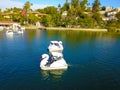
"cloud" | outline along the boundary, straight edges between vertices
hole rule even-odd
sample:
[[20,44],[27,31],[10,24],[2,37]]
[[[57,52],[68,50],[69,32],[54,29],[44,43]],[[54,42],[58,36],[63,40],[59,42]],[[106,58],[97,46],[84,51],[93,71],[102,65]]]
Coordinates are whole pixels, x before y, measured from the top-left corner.
[[[0,3],[0,9],[5,10],[7,8],[14,8],[12,7],[22,8],[24,5],[24,3],[22,2],[10,0],[1,0]],[[43,8],[49,5],[34,4],[32,4],[34,5],[30,7],[33,9]]]
[[0,8],[4,10],[4,9],[9,8],[16,7],[20,8],[23,7],[24,4],[20,2],[9,0],[1,0],[0,3]]

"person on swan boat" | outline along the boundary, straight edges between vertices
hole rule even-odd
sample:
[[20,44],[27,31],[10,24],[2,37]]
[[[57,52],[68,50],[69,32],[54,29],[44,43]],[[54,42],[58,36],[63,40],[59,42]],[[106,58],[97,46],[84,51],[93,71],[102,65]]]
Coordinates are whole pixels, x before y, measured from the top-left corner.
[[50,59],[48,59],[48,64],[47,62],[45,66],[47,66],[58,60],[59,60],[63,57],[58,57],[51,55]]

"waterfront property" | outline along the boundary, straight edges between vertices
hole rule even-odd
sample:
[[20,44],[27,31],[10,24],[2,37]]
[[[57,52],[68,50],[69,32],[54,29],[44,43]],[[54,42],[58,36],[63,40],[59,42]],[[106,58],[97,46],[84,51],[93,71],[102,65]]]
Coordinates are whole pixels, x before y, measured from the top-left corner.
[[2,28],[3,29],[9,29],[13,27],[11,26],[15,23],[14,22],[8,21],[0,21],[0,25]]
[[18,31],[20,29],[24,30],[26,29],[19,24],[19,23],[8,21],[0,21],[0,27],[3,29],[8,29],[6,30],[11,29],[15,31]]
[[17,25],[18,25],[20,24],[15,22],[9,21],[0,21],[0,26],[4,28],[2,29],[16,29]]

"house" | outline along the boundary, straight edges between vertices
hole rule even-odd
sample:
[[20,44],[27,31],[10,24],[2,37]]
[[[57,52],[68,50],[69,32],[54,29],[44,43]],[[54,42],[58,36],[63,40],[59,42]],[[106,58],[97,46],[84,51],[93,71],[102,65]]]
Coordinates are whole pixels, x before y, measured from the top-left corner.
[[112,11],[113,9],[113,7],[107,6],[105,9],[106,12]]
[[62,14],[62,16],[67,16],[67,11],[64,11]]
[[106,12],[107,11],[100,11],[100,14],[104,15]]
[[104,21],[107,21],[111,19],[107,17],[105,17],[101,19]]
[[103,17],[102,20],[104,21],[113,20],[117,20],[116,16],[117,12],[115,8],[114,10],[107,12],[106,13],[106,17]]
[[36,16],[37,17],[41,17],[46,15],[48,14],[44,14],[36,11],[30,11],[32,12],[28,12],[28,14],[32,14]]
[[117,12],[120,12],[120,7],[119,7],[115,9]]
[[11,29],[15,30],[17,26],[21,25],[20,24],[15,22],[9,21],[0,21],[0,26],[4,28],[5,29]]
[[10,19],[11,19],[11,15],[13,14],[10,13],[4,13],[2,14],[3,18]]
[[110,11],[112,12],[108,12],[107,15],[108,16],[112,16],[117,14],[117,12],[115,11]]

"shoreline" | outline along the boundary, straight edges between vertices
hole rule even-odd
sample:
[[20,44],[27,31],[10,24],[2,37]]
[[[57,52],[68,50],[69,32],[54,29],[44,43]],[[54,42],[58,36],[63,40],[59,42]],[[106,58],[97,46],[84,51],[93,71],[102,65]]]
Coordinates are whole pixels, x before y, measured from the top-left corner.
[[99,29],[85,28],[71,28],[57,27],[42,27],[32,26],[28,26],[30,27],[25,27],[25,29],[38,29],[51,30],[73,30],[86,31],[93,31],[106,32],[109,30],[105,29]]

